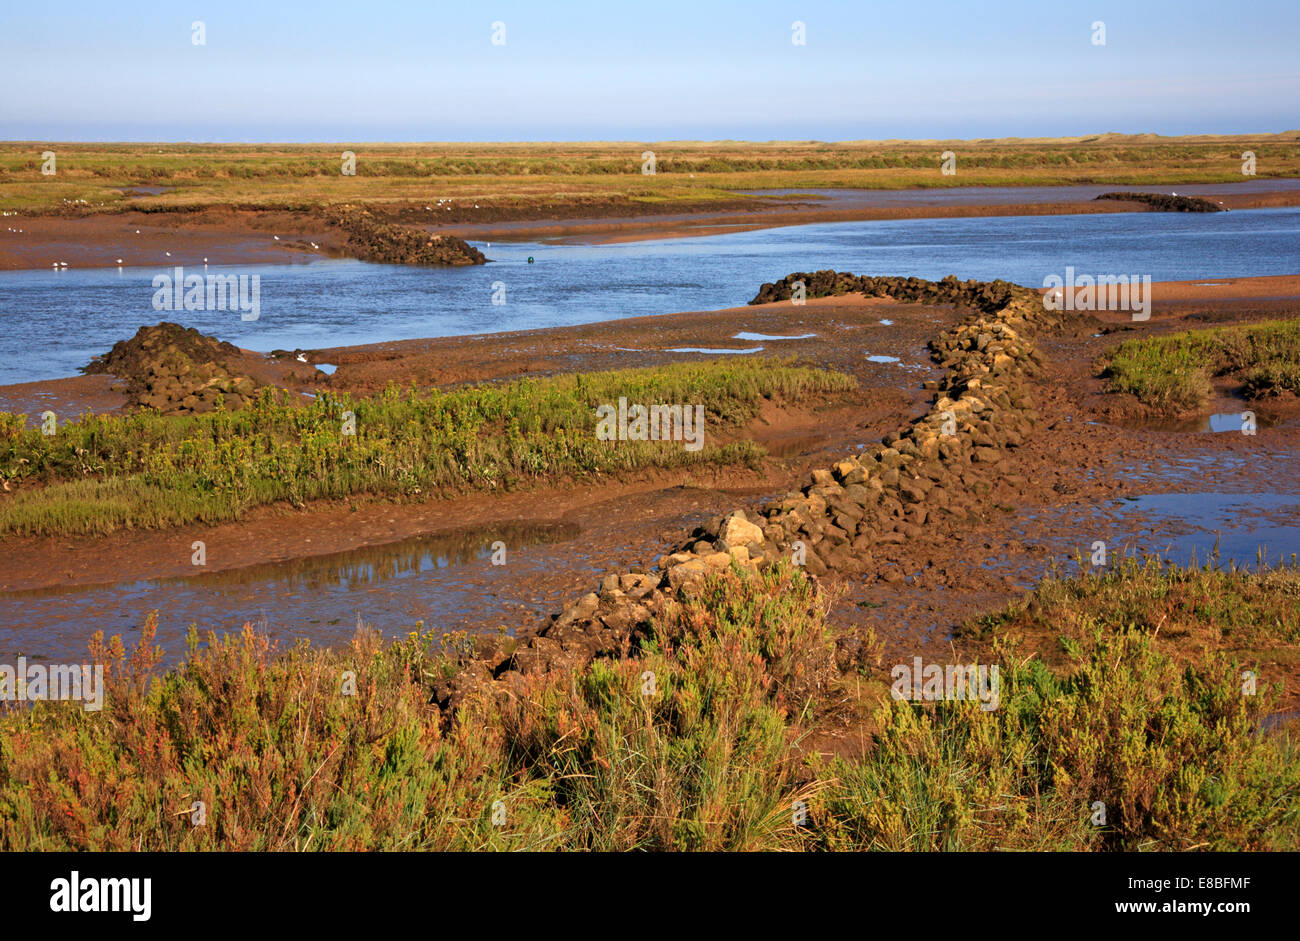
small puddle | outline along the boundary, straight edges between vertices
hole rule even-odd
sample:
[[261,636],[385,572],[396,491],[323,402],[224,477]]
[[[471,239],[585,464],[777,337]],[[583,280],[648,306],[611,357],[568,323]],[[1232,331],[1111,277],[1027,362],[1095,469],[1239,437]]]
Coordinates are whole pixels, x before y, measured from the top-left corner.
[[708,348],[695,347],[681,348],[673,348],[666,352],[681,353],[719,354],[730,355],[740,355],[753,353],[763,350],[762,346],[752,348],[742,349]]
[[1031,590],[1049,569],[1049,559],[1073,574],[1081,556],[1086,566],[1097,541],[1104,542],[1111,563],[1122,557],[1158,556],[1175,565],[1206,564],[1217,557],[1218,565],[1255,568],[1261,557],[1268,564],[1293,563],[1300,554],[1300,494],[1201,492],[1185,493],[1156,493],[1118,499],[1090,505],[1072,505],[1018,513],[1008,521],[1007,537],[1016,548],[999,555],[992,555],[977,563],[984,571],[1004,576],[1018,590]]
[[807,333],[799,335],[781,336],[783,335],[768,335],[760,333],[746,332],[742,332],[733,336],[733,339],[748,341],[768,341],[797,340],[817,337],[817,333]]
[[897,357],[879,354],[870,354],[866,357],[868,361],[876,363],[897,363],[901,360]]
[[1167,522],[1171,559],[1185,565],[1194,556],[1203,562],[1216,551],[1222,561],[1231,560],[1243,565],[1254,563],[1260,550],[1268,561],[1276,562],[1300,552],[1300,494],[1242,494],[1198,492],[1188,493],[1149,494],[1124,499],[1116,508],[1121,514],[1137,513],[1157,517]]
[[[1120,423],[1122,427],[1138,430],[1177,433],[1242,433],[1248,428],[1248,411],[1240,412],[1219,412],[1204,416],[1176,420],[1162,419],[1137,420]],[[1255,430],[1272,427],[1275,422],[1256,413],[1249,413],[1253,414]]]
[[881,319],[879,322],[880,325],[891,326],[894,324],[894,321],[887,319]]
[[[348,642],[361,619],[390,636],[406,635],[420,619],[433,628],[441,618],[472,613],[487,619],[499,608],[503,622],[519,605],[495,598],[493,586],[505,572],[514,578],[545,570],[549,563],[529,555],[528,548],[576,539],[581,530],[575,523],[523,522],[440,531],[387,544],[206,574],[92,586],[59,587],[0,593],[3,656],[27,655],[72,662],[85,657],[87,641],[96,630],[123,635],[129,646],[150,610],[159,610],[158,642],[172,664],[183,656],[185,631],[194,622],[200,630],[237,631],[249,620],[286,644],[302,636],[323,647]],[[505,566],[492,564],[496,542],[505,544]]]
[[338,367],[336,365],[325,363],[314,363],[315,368],[328,375],[331,375],[335,373]]
[[[1071,525],[1089,533],[1083,546],[1054,545],[1050,552],[1061,560],[1071,559],[1076,551],[1086,552],[1093,539],[1105,542],[1111,554],[1159,555],[1178,565],[1203,564],[1217,555],[1221,565],[1255,566],[1261,555],[1267,564],[1278,564],[1300,554],[1300,494],[1196,492],[1146,494],[1097,505],[1089,518]],[[1031,523],[1037,518],[1036,513],[1025,520]],[[1054,514],[1042,514],[1046,523]]]

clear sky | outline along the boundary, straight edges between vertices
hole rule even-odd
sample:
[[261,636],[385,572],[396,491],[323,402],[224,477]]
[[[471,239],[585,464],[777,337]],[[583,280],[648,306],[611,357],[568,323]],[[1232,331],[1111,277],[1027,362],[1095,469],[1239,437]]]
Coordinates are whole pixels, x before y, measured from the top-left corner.
[[[220,141],[666,140],[671,139],[822,140],[1070,135],[1095,132],[1216,133],[1269,132],[1300,128],[1300,0],[1153,0],[990,0],[980,3],[800,0],[732,2],[653,0],[439,2],[191,0],[183,3],[102,0],[5,1],[0,4],[0,139]],[[1093,22],[1104,21],[1106,45],[1093,45]],[[206,45],[192,44],[193,22],[204,22]],[[805,23],[806,45],[792,43],[794,21]],[[492,45],[493,23],[505,23],[505,45]]]

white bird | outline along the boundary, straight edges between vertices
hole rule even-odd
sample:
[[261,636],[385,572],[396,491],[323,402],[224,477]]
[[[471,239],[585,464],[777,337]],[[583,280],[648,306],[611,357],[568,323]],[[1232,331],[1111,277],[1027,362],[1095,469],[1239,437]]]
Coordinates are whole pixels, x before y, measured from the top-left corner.
[[60,262],[60,267],[66,268],[69,264],[66,262]]
[[167,257],[171,257],[171,253],[168,251],[166,251],[165,254]]
[[306,363],[307,361],[305,354],[299,353],[297,357],[296,356],[297,361],[301,362]]
[[116,260],[116,264],[120,267],[123,263],[123,260],[119,258],[119,259]]
[[310,243],[313,249],[318,249],[319,247],[316,243],[312,242]]
[[135,230],[135,234],[140,234],[140,230]]
[[208,258],[206,257],[204,257],[203,261],[205,265],[206,264],[208,263]]
[[279,241],[281,237],[277,236],[273,236],[274,240]]

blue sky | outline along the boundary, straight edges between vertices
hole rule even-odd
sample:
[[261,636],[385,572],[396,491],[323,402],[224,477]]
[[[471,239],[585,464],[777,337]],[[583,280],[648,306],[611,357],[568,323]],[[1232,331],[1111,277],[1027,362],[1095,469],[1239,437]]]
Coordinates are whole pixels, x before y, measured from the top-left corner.
[[[1272,132],[1300,127],[1300,1],[1253,2],[1072,2],[764,2],[562,2],[339,2],[294,3],[203,0],[181,3],[62,0],[49,5],[8,0],[0,6],[0,138],[12,140],[339,141],[776,139],[823,140],[1067,135],[1093,132],[1218,133]],[[1106,46],[1092,45],[1092,23],[1105,22]],[[790,41],[795,20],[806,23],[806,46]],[[205,23],[206,46],[193,45],[191,23]],[[505,46],[490,43],[495,21],[505,23]]]

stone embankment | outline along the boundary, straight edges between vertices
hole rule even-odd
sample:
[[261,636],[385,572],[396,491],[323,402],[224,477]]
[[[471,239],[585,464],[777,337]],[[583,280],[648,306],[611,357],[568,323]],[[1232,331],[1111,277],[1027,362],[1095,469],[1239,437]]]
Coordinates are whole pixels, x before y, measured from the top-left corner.
[[463,240],[453,236],[432,234],[419,228],[382,222],[368,210],[352,207],[343,207],[329,213],[327,217],[330,223],[348,234],[347,246],[349,253],[360,260],[396,264],[436,266],[455,266],[484,264],[487,260],[483,254]]
[[481,658],[467,660],[460,674],[435,688],[438,703],[453,708],[469,686],[494,682],[508,689],[528,673],[577,667],[590,658],[627,655],[649,634],[652,620],[699,586],[706,576],[734,565],[758,571],[785,558],[817,577],[832,571],[859,573],[871,568],[873,547],[904,542],[949,523],[957,525],[980,518],[996,478],[1015,474],[1010,457],[1041,424],[1024,382],[1042,367],[1033,339],[1038,332],[1060,326],[1060,314],[1045,309],[1039,292],[1004,282],[960,282],[953,276],[938,282],[909,278],[875,278],[823,271],[793,274],[774,284],[764,284],[752,304],[789,299],[799,281],[810,297],[856,292],[925,304],[949,304],[972,311],[959,324],[930,342],[932,358],[946,370],[944,379],[926,384],[936,395],[928,412],[902,431],[888,435],[879,446],[813,471],[804,485],[768,503],[752,518],[741,509],[711,521],[661,557],[649,571],[607,574],[595,588],[510,649],[500,648]]
[[1097,196],[1094,200],[1114,200],[1136,202],[1148,205],[1152,210],[1166,212],[1211,212],[1228,211],[1223,207],[1206,199],[1168,194],[1112,192]]

